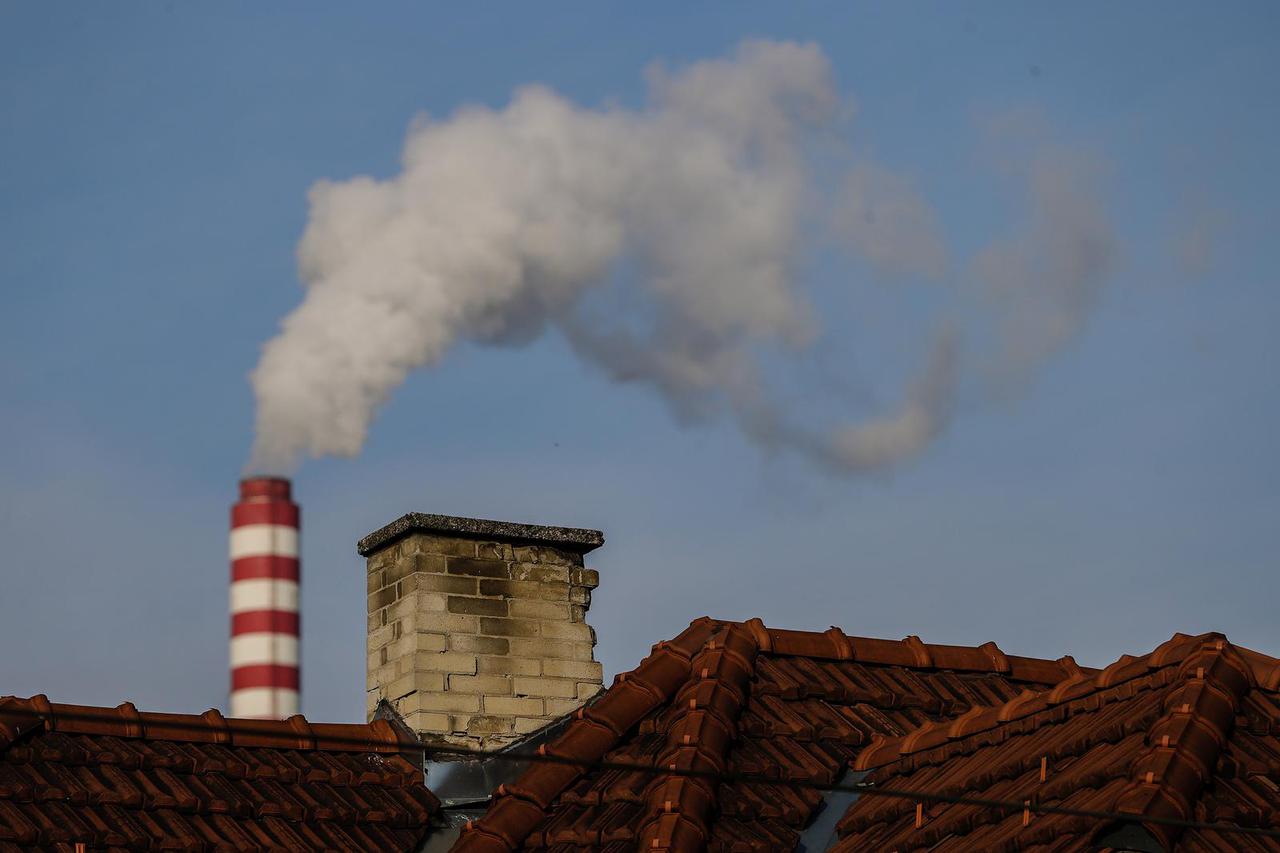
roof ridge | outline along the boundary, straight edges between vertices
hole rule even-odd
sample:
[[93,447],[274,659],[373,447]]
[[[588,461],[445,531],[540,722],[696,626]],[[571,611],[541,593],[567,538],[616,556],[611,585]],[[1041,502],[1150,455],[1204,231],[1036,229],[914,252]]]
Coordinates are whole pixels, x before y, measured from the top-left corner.
[[761,651],[775,655],[851,661],[866,664],[896,665],[920,669],[944,669],[1002,674],[1014,680],[1042,683],[1053,683],[1081,671],[1096,672],[1092,669],[1080,667],[1070,655],[1054,660],[1005,654],[993,640],[978,646],[969,646],[925,643],[914,634],[899,641],[851,636],[835,625],[823,632],[768,628],[758,617],[741,622],[753,635]]
[[[724,773],[728,766],[728,754],[735,738],[738,720],[747,702],[750,681],[754,673],[758,645],[750,629],[738,623],[729,623],[707,642],[691,662],[691,678],[676,695],[675,711],[667,721],[666,746],[655,761],[655,766],[684,771]],[[645,793],[645,815],[636,842],[644,850],[676,851],[705,849],[711,836],[713,815],[718,809],[718,785],[705,778],[659,773],[649,784]]]
[[[539,753],[557,755],[581,763],[601,760],[640,720],[671,699],[689,679],[694,657],[723,624],[702,616],[672,640],[655,644],[650,654],[634,670],[617,675],[612,686],[591,705],[578,710],[574,719],[557,739],[539,748]],[[469,821],[452,849],[456,851],[488,851],[513,853],[542,820],[555,799],[586,771],[579,763],[533,762],[513,784],[499,786],[486,813],[476,821]]]
[[48,706],[48,698],[41,693],[26,700],[12,695],[0,697],[0,754],[15,742],[35,729],[43,727],[43,721],[33,710],[39,703]]
[[1280,692],[1280,659],[1260,652],[1231,643],[1232,648],[1249,666],[1252,671],[1257,688],[1272,692]]
[[284,720],[261,720],[224,717],[216,708],[197,714],[141,712],[129,701],[113,707],[51,703],[43,693],[28,698],[6,697],[0,701],[0,750],[36,727],[52,732],[171,742],[210,743],[247,748],[297,749],[336,752],[398,753],[420,748],[416,739],[410,741],[383,719],[367,723],[312,723],[300,714]]
[[[1165,700],[1166,713],[1153,725],[1148,736],[1148,749],[1133,762],[1131,780],[1116,798],[1116,810],[1137,815],[1192,819],[1200,791],[1214,774],[1217,761],[1235,725],[1236,715],[1255,678],[1252,668],[1223,636],[1203,643],[1183,659],[1178,669],[1184,683],[1170,691]],[[1145,824],[1147,830],[1161,839],[1167,849],[1172,849],[1183,828],[1164,824]]]
[[976,707],[954,719],[926,723],[906,734],[894,737],[874,736],[855,762],[855,770],[867,770],[996,728],[1002,724],[1022,719],[1083,698],[1141,676],[1152,670],[1179,664],[1207,641],[1226,642],[1225,637],[1214,632],[1193,636],[1178,633],[1150,653],[1142,656],[1123,655],[1102,670],[1080,670],[1048,688],[1024,690],[1021,694],[999,705]]
[[95,849],[153,847],[188,849],[204,845],[240,849],[417,849],[441,805],[408,755],[392,753],[369,740],[383,736],[382,726],[309,724],[300,716],[276,722],[226,719],[214,710],[202,715],[144,714],[127,702],[113,708],[53,704],[42,693],[29,698],[0,698],[0,760],[7,772],[0,786],[1,837],[26,849],[70,849],[73,843]]

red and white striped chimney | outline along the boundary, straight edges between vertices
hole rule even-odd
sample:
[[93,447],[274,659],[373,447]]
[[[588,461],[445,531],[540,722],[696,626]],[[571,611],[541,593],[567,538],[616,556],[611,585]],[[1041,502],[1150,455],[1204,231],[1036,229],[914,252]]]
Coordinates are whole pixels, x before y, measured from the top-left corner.
[[230,714],[236,718],[280,719],[299,713],[300,697],[299,543],[300,509],[291,499],[291,483],[284,478],[256,477],[240,481],[240,500],[231,509],[230,557],[231,561],[230,611],[231,615],[230,665],[231,669]]

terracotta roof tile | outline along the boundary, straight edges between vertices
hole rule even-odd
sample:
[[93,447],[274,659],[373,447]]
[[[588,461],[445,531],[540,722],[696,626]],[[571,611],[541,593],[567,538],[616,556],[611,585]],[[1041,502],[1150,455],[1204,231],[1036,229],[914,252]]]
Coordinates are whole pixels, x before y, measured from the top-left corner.
[[[941,796],[969,796],[1182,820],[1226,821],[1247,826],[1280,826],[1280,702],[1268,683],[1276,663],[1265,656],[1234,647],[1218,633],[1197,636],[1177,635],[1147,656],[1124,656],[1097,674],[1077,673],[1045,691],[1030,690],[998,706],[975,708],[953,720],[928,723],[906,735],[875,738],[853,763],[858,770],[874,769],[868,783]],[[839,822],[840,850],[887,849],[1029,849],[1040,844],[1058,850],[1088,849],[1101,828],[1096,822],[1055,814],[1006,815],[986,807],[871,797],[861,797]],[[1243,836],[1223,836],[1147,821],[1144,829],[1167,849],[1242,849],[1257,841]]]
[[0,845],[119,847],[135,849],[411,849],[420,842],[439,803],[423,784],[421,772],[404,756],[417,744],[383,720],[366,725],[314,724],[299,716],[280,722],[226,719],[216,711],[192,715],[139,712],[130,702],[111,708],[50,703],[44,695],[28,698],[0,697]]
[[[656,761],[656,767],[723,774],[728,768],[728,756],[735,739],[738,719],[745,705],[758,647],[751,632],[738,625],[730,625],[717,632],[691,661],[689,677],[672,704],[672,712],[666,722],[666,747]],[[709,838],[717,807],[716,782],[689,776],[656,775],[649,784],[646,799],[648,818],[639,831],[640,845],[648,850],[688,849],[688,845],[704,846]]]
[[771,629],[758,620],[736,623],[701,619],[670,643],[660,643],[636,670],[624,674],[546,749],[579,760],[634,764],[663,769],[759,774],[775,782],[722,782],[670,773],[534,764],[519,780],[499,790],[486,814],[461,834],[455,851],[543,850],[570,853],[587,849],[765,851],[794,849],[823,802],[822,792],[787,783],[833,784],[874,737],[903,736],[925,723],[950,719],[975,707],[1005,703],[1030,688],[1041,691],[1070,676],[1095,677],[1068,658],[1052,661],[1010,656],[991,643],[975,648],[928,644],[915,637],[894,641],[849,636],[836,627],[820,633]]
[[[945,796],[961,794],[1028,803],[1022,812],[862,795],[837,822],[838,849],[1087,850],[1103,829],[1095,819],[1036,812],[1036,804],[1271,827],[1280,826],[1280,666],[1275,659],[1230,645],[1221,635],[1175,636],[1146,656],[1124,656],[1101,671],[1080,668],[1070,657],[1051,661],[1009,655],[992,643],[970,647],[856,637],[834,628],[821,632],[782,631],[761,624],[700,620],[651,652],[540,750],[570,762],[533,762],[521,776],[498,789],[486,813],[460,835],[454,849],[469,851],[697,850],[770,852],[826,843],[806,836],[818,814],[835,805],[817,788],[839,782],[855,767],[874,784]],[[51,704],[39,695],[28,700],[0,699],[0,845],[17,845],[265,849],[411,849],[421,842],[438,804],[404,753],[417,744],[388,723],[323,726],[297,717],[276,724],[225,719],[214,710],[198,716],[144,713],[126,703],[113,709]],[[1258,839],[1147,822],[1146,830],[1166,848],[1193,850],[1268,849]],[[581,766],[600,761],[642,766],[641,770]],[[685,770],[730,774],[723,780],[684,775]]]
[[[668,702],[689,678],[693,657],[718,629],[710,619],[697,620],[672,641],[655,645],[651,653],[634,671],[619,676],[612,687],[591,706],[581,709],[562,735],[544,749],[577,761],[590,762],[604,758],[608,750],[652,712]],[[468,826],[453,849],[462,851],[517,850],[545,818],[556,799],[586,772],[583,767],[566,764],[534,762],[516,784],[500,787],[483,819]]]

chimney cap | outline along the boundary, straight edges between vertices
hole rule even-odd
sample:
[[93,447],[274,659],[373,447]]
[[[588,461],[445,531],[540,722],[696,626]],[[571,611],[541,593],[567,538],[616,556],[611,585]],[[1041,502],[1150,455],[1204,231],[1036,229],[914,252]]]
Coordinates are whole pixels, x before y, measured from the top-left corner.
[[502,541],[520,544],[541,544],[580,554],[589,552],[604,544],[603,533],[597,530],[567,527],[526,524],[424,513],[408,513],[398,519],[366,536],[357,543],[358,554],[365,556],[410,533],[421,532],[468,538]]
[[291,500],[291,482],[288,478],[273,476],[249,476],[241,479],[239,485],[240,499],[245,500]]

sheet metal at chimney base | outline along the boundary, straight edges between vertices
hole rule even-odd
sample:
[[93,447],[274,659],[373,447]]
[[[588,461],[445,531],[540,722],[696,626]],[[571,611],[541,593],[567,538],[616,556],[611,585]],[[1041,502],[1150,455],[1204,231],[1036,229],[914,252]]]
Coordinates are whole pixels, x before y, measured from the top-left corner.
[[[482,817],[492,800],[493,792],[502,785],[514,783],[530,766],[529,760],[520,756],[537,752],[538,748],[554,740],[561,735],[574,716],[570,714],[549,723],[543,728],[485,757],[437,755],[424,761],[424,782],[442,803],[436,824],[423,845],[419,849],[419,853],[443,853],[451,849],[467,823]],[[405,725],[384,698],[379,704],[374,718],[393,719],[401,726]]]

